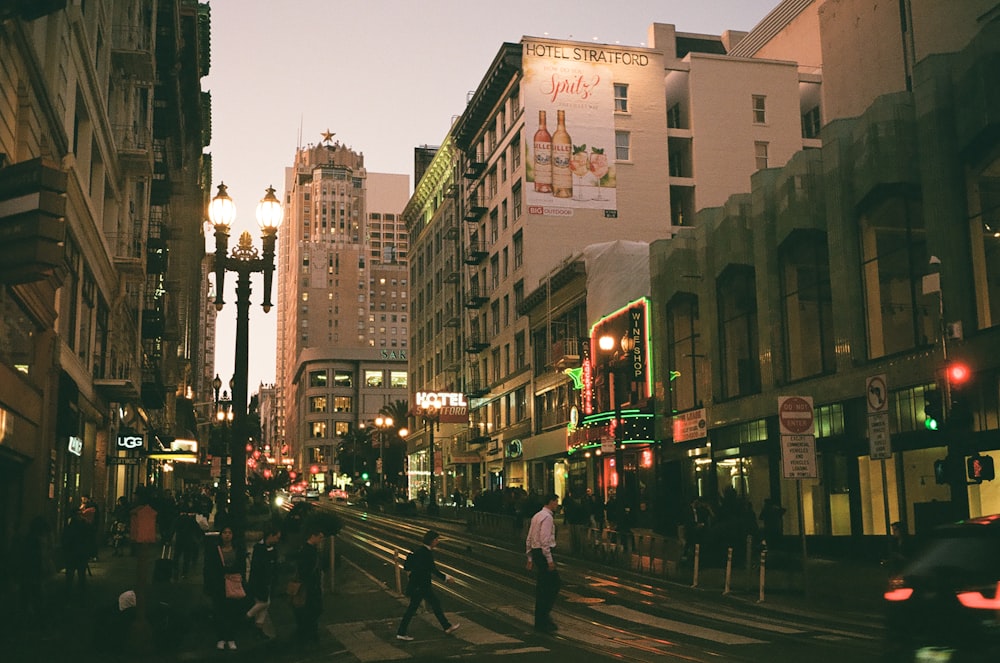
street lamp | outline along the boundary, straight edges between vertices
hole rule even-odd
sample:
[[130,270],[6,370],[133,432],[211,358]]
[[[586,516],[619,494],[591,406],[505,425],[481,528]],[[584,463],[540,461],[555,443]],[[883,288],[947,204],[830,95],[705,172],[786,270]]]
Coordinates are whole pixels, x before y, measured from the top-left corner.
[[436,403],[430,401],[426,401],[418,405],[417,409],[417,413],[423,417],[425,425],[428,427],[429,437],[429,463],[430,467],[429,480],[429,502],[427,510],[428,515],[436,516],[438,512],[435,478],[435,444],[434,437],[435,427],[440,419],[440,411]]
[[[213,383],[215,393],[217,430],[221,432],[223,452],[220,464],[220,473],[219,490],[217,494],[217,503],[222,509],[228,496],[228,486],[227,481],[229,458],[230,454],[228,448],[231,443],[232,424],[234,417],[230,392],[223,391],[220,398],[219,393],[219,387],[221,387],[221,381],[217,375]],[[230,390],[233,386],[234,381],[230,380]]]
[[619,392],[620,385],[616,384],[616,375],[621,359],[617,353],[618,346],[625,357],[634,347],[634,340],[627,334],[618,339],[611,335],[605,334],[598,338],[598,346],[602,352],[607,353],[607,374],[609,399],[609,405],[613,412],[614,455],[616,482],[616,492],[619,503],[624,503],[629,497],[625,489],[625,475],[623,465],[623,424],[621,414],[621,403],[622,399]]
[[231,255],[227,256],[230,228],[236,217],[235,205],[229,196],[225,184],[220,182],[217,194],[209,204],[208,215],[215,229],[216,248],[214,266],[216,277],[215,309],[220,312],[224,304],[223,296],[225,272],[230,271],[237,273],[237,325],[233,390],[232,395],[234,418],[233,433],[230,443],[232,463],[231,474],[231,513],[235,526],[242,531],[245,524],[246,506],[246,458],[245,454],[247,406],[249,311],[252,274],[260,272],[264,276],[263,309],[267,313],[272,305],[270,301],[277,230],[282,220],[283,211],[273,188],[269,186],[264,197],[257,205],[256,218],[262,233],[263,257],[259,257],[249,232],[244,231]]
[[381,415],[376,417],[374,424],[379,430],[379,457],[378,461],[379,483],[380,488],[385,488],[384,457],[384,449],[386,445],[386,431],[392,427],[394,422],[391,417]]

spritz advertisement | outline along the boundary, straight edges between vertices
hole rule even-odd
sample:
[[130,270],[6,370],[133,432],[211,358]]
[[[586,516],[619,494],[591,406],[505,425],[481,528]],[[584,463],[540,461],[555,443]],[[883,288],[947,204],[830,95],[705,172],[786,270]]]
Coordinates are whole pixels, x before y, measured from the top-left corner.
[[552,216],[569,216],[574,209],[617,210],[617,185],[615,165],[614,85],[611,65],[639,65],[645,54],[566,44],[524,40],[523,45],[523,78],[521,86],[525,110],[525,126],[526,202],[529,214]]

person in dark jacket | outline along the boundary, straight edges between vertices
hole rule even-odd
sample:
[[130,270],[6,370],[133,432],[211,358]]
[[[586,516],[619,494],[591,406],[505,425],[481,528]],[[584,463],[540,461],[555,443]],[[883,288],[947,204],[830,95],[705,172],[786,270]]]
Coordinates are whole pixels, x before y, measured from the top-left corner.
[[88,568],[88,563],[93,550],[93,531],[79,512],[73,512],[62,533],[61,544],[68,590],[72,590],[74,583],[74,576],[77,577],[78,586],[81,591],[86,590],[86,579]]
[[218,545],[209,545],[205,551],[204,566],[204,590],[213,603],[218,640],[216,645],[217,649],[237,650],[235,635],[241,615],[245,610],[244,605],[245,597],[236,597],[226,596],[226,576],[238,574],[241,580],[246,577],[246,556],[244,547],[235,544],[232,527],[224,526],[219,531]]
[[397,632],[397,640],[412,641],[414,637],[407,635],[408,627],[420,604],[425,601],[434,613],[445,633],[451,634],[457,630],[460,625],[450,623],[442,610],[439,600],[433,590],[432,582],[434,577],[447,582],[450,578],[436,568],[433,552],[441,540],[437,531],[430,530],[424,535],[422,545],[409,554],[403,568],[409,572],[409,578],[406,589],[406,594],[411,600],[403,616]]
[[323,608],[322,595],[322,571],[319,550],[326,532],[316,524],[307,524],[304,532],[306,539],[295,557],[296,578],[301,584],[300,593],[304,593],[304,600],[301,605],[294,605],[294,611],[297,627],[296,634],[298,641],[311,642],[319,641],[318,620]]
[[275,578],[278,561],[278,552],[277,545],[281,537],[281,531],[275,526],[271,525],[265,531],[262,539],[254,545],[252,552],[249,585],[249,594],[254,600],[254,604],[247,613],[247,617],[251,619],[264,636],[268,638],[273,638],[277,635],[270,616],[270,600]]

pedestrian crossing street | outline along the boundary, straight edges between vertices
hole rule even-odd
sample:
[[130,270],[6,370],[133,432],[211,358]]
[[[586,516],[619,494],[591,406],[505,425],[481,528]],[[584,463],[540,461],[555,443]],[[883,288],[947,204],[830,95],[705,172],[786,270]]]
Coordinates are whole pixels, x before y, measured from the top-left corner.
[[[724,620],[728,623],[752,628],[765,635],[754,637],[719,629],[661,617],[619,605],[601,603],[588,606],[594,615],[589,619],[554,612],[553,616],[560,629],[558,633],[581,645],[597,647],[608,652],[640,649],[647,654],[654,650],[664,653],[676,646],[674,639],[681,634],[686,639],[694,638],[708,644],[733,647],[768,644],[767,632],[777,636],[798,635],[823,639],[835,639],[841,634],[829,627],[818,631],[811,627],[765,617],[758,619],[737,614],[724,615],[704,609],[688,608],[691,613]],[[488,613],[478,612],[447,613],[449,620],[462,625],[453,635],[444,635],[433,615],[427,611],[420,612],[408,633],[416,638],[412,643],[395,639],[398,618],[331,624],[327,626],[330,633],[352,657],[362,662],[405,660],[417,656],[427,657],[429,645],[441,650],[461,650],[468,652],[481,648],[493,655],[516,654],[551,651],[532,631],[533,617],[531,611],[507,604],[494,609],[508,618],[505,623],[515,622],[524,626],[523,639],[518,631],[502,633],[475,620],[487,618]]]

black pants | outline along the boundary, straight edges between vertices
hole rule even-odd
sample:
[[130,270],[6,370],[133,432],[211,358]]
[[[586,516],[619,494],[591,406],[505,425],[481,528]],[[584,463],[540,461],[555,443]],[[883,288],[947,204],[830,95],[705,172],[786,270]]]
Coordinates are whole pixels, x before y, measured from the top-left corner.
[[548,568],[548,563],[541,549],[533,549],[531,553],[532,557],[532,563],[536,573],[535,609],[534,613],[535,627],[544,629],[554,625],[550,613],[561,586],[561,581],[557,570]]
[[409,625],[419,606],[422,601],[426,601],[427,605],[434,613],[443,629],[447,630],[451,625],[444,613],[437,597],[432,588],[428,588],[425,590],[418,590],[413,593],[410,598],[410,603],[403,616],[397,634],[406,636]]

